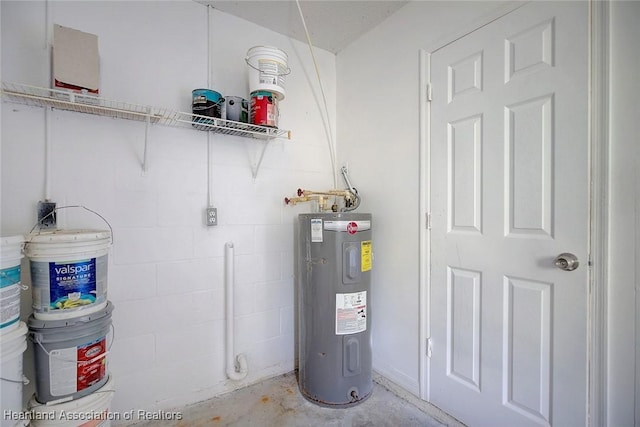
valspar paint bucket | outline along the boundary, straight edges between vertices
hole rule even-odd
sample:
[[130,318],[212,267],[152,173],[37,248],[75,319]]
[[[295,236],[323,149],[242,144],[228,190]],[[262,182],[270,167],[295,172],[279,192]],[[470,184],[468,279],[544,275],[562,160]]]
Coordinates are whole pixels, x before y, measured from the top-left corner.
[[111,244],[111,232],[102,230],[56,230],[27,236],[25,247],[25,255],[29,258],[32,284],[34,316],[38,319],[48,320],[67,319],[102,310],[107,305],[107,286],[108,250]]
[[23,235],[18,236],[4,237],[0,237],[0,334],[10,331],[18,327],[20,315],[21,279],[21,268],[22,250],[24,239]]
[[290,72],[288,65],[288,55],[282,50],[274,47],[264,46],[256,46],[249,49],[245,60],[249,67],[249,80],[250,92],[261,91],[266,91],[273,92],[279,100],[283,100],[286,94],[285,85],[285,78]]
[[31,315],[28,320],[29,334],[34,345],[36,384],[36,400],[41,403],[53,403],[80,398],[89,394],[103,386],[107,381],[107,357],[111,339],[111,314],[114,308],[112,303],[108,302],[107,306],[99,312],[86,315],[78,318],[48,321],[38,319]]
[[250,115],[250,123],[257,125],[277,128],[279,115],[278,104],[278,98],[274,96],[271,92],[262,91],[251,92]]
[[0,407],[3,411],[0,420],[0,427],[13,427],[20,418],[23,410],[22,398],[23,386],[23,354],[27,347],[26,335],[27,333],[27,328],[24,322],[19,322],[11,332],[7,332],[0,335]]
[[109,376],[108,380],[102,387],[91,394],[81,398],[66,402],[50,405],[44,405],[38,402],[34,395],[30,400],[28,404],[29,413],[32,419],[31,424],[32,427],[48,427],[52,426],[69,427],[106,427],[111,426],[111,420],[122,420],[121,414],[111,413],[111,405],[115,392],[115,383],[113,377]]

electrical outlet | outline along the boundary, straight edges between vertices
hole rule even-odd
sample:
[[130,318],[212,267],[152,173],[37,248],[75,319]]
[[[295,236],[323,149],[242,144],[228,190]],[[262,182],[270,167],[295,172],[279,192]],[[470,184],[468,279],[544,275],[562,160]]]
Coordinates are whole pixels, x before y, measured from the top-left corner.
[[55,228],[56,226],[56,214],[55,210],[56,206],[56,202],[44,201],[38,201],[38,225],[40,229]]
[[216,226],[218,221],[217,214],[217,208],[213,207],[210,207],[206,209],[206,225],[209,226]]

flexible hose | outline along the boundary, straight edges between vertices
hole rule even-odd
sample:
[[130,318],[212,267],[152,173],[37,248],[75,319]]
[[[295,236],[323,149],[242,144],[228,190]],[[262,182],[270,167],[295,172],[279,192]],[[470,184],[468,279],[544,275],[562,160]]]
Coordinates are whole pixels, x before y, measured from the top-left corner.
[[352,185],[348,177],[348,173],[347,168],[343,166],[341,170],[342,175],[348,190],[354,197],[354,204],[351,206],[346,206],[340,210],[347,212],[355,210],[360,206],[361,199],[356,188],[352,186]]
[[296,0],[297,6],[305,33],[314,65],[323,101],[326,117],[326,126],[328,130],[328,138],[329,152],[331,159],[331,163],[334,188],[337,188],[337,174],[335,154],[334,148],[333,133],[331,126],[329,115],[329,111],[320,73],[310,36],[308,31],[299,0]]

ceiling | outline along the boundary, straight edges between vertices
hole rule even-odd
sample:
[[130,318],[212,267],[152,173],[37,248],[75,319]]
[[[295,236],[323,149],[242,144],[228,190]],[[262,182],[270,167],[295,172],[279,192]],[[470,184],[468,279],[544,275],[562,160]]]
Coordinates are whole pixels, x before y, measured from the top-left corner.
[[[300,0],[300,4],[312,43],[316,47],[337,53],[349,44],[374,27],[405,5],[409,1],[397,0]],[[219,0],[194,0],[199,3],[210,5],[214,8],[254,23],[303,42],[307,41],[297,5],[295,0],[245,0],[241,1]]]

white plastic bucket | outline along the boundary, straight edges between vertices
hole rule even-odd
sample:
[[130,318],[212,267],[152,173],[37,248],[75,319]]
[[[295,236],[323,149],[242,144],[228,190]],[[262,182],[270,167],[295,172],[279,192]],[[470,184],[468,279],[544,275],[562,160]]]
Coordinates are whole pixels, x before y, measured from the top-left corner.
[[22,418],[23,405],[22,401],[23,381],[23,354],[27,347],[26,335],[27,333],[27,328],[24,322],[19,322],[16,328],[10,332],[4,333],[0,336],[0,405],[2,412],[0,419],[0,427],[14,427]]
[[111,413],[111,404],[115,391],[115,385],[112,375],[102,387],[91,394],[81,398],[67,402],[50,405],[46,405],[39,403],[33,396],[29,402],[29,415],[31,418],[31,426],[36,427],[63,426],[68,427],[107,427],[111,426],[111,420],[118,420],[119,416],[115,413]]
[[111,333],[113,304],[109,303],[102,311],[71,319],[53,320],[40,320],[31,315],[28,320],[29,334],[34,345],[36,400],[41,403],[54,403],[83,397],[102,387],[108,381],[108,355],[112,337]]
[[23,235],[18,236],[4,237],[0,237],[0,334],[6,333],[17,328],[20,317],[21,275],[21,268],[22,250],[24,239]]
[[257,91],[266,91],[273,92],[279,100],[283,100],[286,94],[285,85],[286,76],[291,72],[288,66],[288,57],[287,53],[280,49],[274,47],[264,46],[256,46],[249,49],[245,60],[249,67],[249,79],[250,93]]
[[27,236],[24,252],[30,261],[34,316],[38,319],[47,320],[68,319],[103,310],[107,303],[107,285],[108,251],[111,244],[111,235],[109,231],[99,230],[56,230]]

